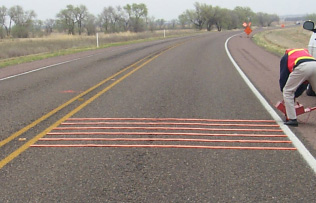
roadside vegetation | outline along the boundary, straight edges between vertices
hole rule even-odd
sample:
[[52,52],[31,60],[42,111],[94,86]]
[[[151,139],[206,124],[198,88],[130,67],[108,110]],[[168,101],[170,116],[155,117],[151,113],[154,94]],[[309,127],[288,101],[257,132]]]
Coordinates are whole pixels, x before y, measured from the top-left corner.
[[178,36],[184,36],[198,34],[202,32],[192,29],[188,29],[184,30],[173,30],[149,32],[134,33],[134,32],[115,33],[107,34],[102,33],[98,34],[98,43],[99,47],[97,47],[97,36],[76,36],[61,34],[53,34],[47,37],[39,38],[15,39],[0,39],[0,68],[12,65],[58,56],[70,54],[97,49],[143,42],[148,41],[156,40]]
[[282,56],[285,52],[286,49],[293,48],[307,48],[311,34],[311,32],[306,30],[301,26],[296,26],[294,27],[284,28],[268,30],[258,33],[254,35],[253,40],[256,44],[262,47],[268,51],[275,54],[279,56]]
[[[232,10],[206,4],[196,2],[193,9],[189,9],[183,12],[178,18],[167,21],[163,19],[156,19],[150,16],[149,12],[145,4],[128,4],[124,6],[110,6],[104,7],[103,11],[99,14],[95,15],[89,12],[86,6],[82,5],[77,6],[69,5],[56,14],[56,19],[48,19],[44,21],[36,19],[36,15],[35,11],[26,11],[20,6],[16,6],[9,8],[0,5],[0,68],[2,67],[63,55],[100,48],[160,39],[164,38],[164,33],[168,37],[191,35],[203,32],[217,31],[239,29],[244,29],[242,24],[251,22],[253,27],[270,27],[274,25],[280,26],[280,19],[277,15],[259,12],[255,13],[248,7],[237,7]],[[254,39],[259,45],[264,47],[268,50],[278,54],[284,52],[281,50],[289,47],[293,47],[291,41],[300,42],[306,44],[302,39],[301,34],[306,38],[309,34],[307,31],[282,29],[277,31],[268,31],[255,35]],[[316,19],[316,15],[312,14],[299,19],[288,19],[292,21],[310,19]],[[96,34],[98,34],[98,43],[99,47],[97,47]]]
[[138,4],[134,3],[116,7],[110,6],[104,7],[102,12],[97,15],[90,13],[85,5],[76,6],[72,5],[68,5],[56,14],[56,19],[47,19],[44,21],[36,19],[36,14],[34,10],[26,11],[19,5],[9,8],[0,5],[0,38],[19,38],[40,37],[54,33],[66,33],[70,35],[94,35],[98,32],[110,33],[125,32],[129,31],[138,33],[138,32],[159,30],[168,29],[196,29],[200,30],[205,29],[208,31],[215,29],[218,31],[235,29],[243,27],[242,23],[251,21],[253,25],[262,26],[269,26],[274,22],[279,21],[279,17],[274,14],[269,14],[260,12],[256,13],[252,11],[249,7],[242,7],[238,6],[233,10],[196,2],[193,9],[188,9],[179,15],[178,19],[171,19],[167,21],[164,19],[156,19],[150,15],[146,5],[142,3]]

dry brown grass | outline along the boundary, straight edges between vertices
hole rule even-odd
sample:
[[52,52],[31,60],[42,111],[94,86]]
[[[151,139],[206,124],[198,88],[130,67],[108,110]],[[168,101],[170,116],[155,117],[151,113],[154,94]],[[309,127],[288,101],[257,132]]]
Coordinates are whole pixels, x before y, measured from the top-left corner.
[[[23,56],[46,53],[50,53],[58,51],[67,49],[80,48],[96,48],[97,43],[96,40],[96,36],[74,36],[56,33],[51,35],[47,37],[40,38],[18,39],[4,39],[0,40],[0,60]],[[163,37],[163,31],[154,31],[156,32],[151,32],[133,33],[129,32],[109,34],[99,33],[99,47],[105,46],[111,43],[125,42],[127,41],[144,40]],[[171,30],[166,32],[167,36],[177,35],[192,34],[197,32],[193,30]]]
[[302,26],[294,26],[296,27],[281,28],[279,29],[269,30],[259,33],[254,36],[254,40],[258,45],[263,47],[269,51],[281,56],[282,55],[283,55],[286,49],[293,48],[307,48],[311,34],[313,34],[311,32],[303,29]]
[[304,28],[299,27],[295,27],[295,28],[282,29],[274,31],[270,31],[266,33],[265,37],[266,39],[274,44],[278,45],[285,48],[302,47],[306,47],[309,41],[310,35],[311,37],[311,32],[303,29]]

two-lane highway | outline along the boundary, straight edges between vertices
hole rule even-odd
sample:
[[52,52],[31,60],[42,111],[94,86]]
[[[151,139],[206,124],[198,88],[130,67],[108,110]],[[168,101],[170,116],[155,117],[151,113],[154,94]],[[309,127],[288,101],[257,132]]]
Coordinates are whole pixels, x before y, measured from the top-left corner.
[[[69,111],[68,106],[73,105],[78,106],[95,91],[104,85],[115,80],[115,77],[121,77],[126,74],[134,68],[147,61],[156,54],[174,44],[179,42],[160,41],[157,42],[117,48],[111,49],[106,49],[106,51],[93,53],[82,57],[69,60],[66,62],[57,62],[55,65],[45,66],[46,68],[39,67],[29,71],[30,73],[23,75],[20,73],[9,75],[1,79],[1,84],[0,88],[1,96],[1,124],[0,128],[1,134],[1,138],[0,147],[6,145],[14,139],[21,137],[32,128],[41,126],[46,127],[50,124],[43,125],[43,121],[50,119],[55,120],[60,117],[53,116],[58,113],[65,114]],[[9,149],[15,149],[11,145]],[[8,67],[7,72],[11,72]],[[2,74],[7,75],[4,71]],[[182,41],[187,39],[179,39]],[[8,154],[0,154],[5,156]]]
[[314,173],[284,133],[244,82],[227,56],[224,45],[228,37],[237,33],[229,32],[222,32],[199,35],[192,37],[165,40],[103,50],[96,54],[20,76],[0,81],[1,136],[0,161],[0,201],[5,202],[260,202],[313,202],[316,198],[314,190],[316,181]]

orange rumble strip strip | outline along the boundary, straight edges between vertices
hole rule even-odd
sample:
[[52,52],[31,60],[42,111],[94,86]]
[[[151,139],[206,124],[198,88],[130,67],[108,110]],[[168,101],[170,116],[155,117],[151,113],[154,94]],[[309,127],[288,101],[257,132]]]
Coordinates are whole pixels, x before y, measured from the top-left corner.
[[66,122],[61,124],[62,125],[70,125],[68,126],[75,125],[184,125],[207,126],[232,126],[251,127],[279,127],[279,125],[275,124],[276,125],[269,124],[271,125],[263,124],[240,124],[232,123],[234,124],[224,123],[226,124],[218,123],[180,123],[162,122],[158,123],[152,122],[75,122],[73,123]]
[[218,134],[198,133],[183,133],[157,132],[49,132],[51,133],[47,133],[47,135],[157,135],[162,135],[181,136],[218,136],[237,137],[288,137],[284,134],[279,134],[281,135],[275,134],[227,134]]
[[[223,149],[246,150],[296,150],[296,147],[291,146],[292,142],[288,140],[272,139],[267,138],[288,137],[283,132],[279,125],[273,120],[231,120],[209,119],[168,118],[69,118],[45,135],[50,137],[38,139],[41,143],[34,144],[30,147],[65,148],[79,148],[92,147],[105,148],[173,148],[196,149]],[[216,146],[216,143],[231,143],[230,146]],[[210,137],[221,137],[222,139],[213,139]],[[247,143],[251,146],[243,146]],[[247,139],[242,139],[242,137],[247,137]],[[195,136],[195,139],[189,136]],[[249,144],[257,144],[254,146]],[[236,146],[233,146],[235,142]]]
[[126,148],[178,148],[197,149],[227,149],[246,150],[296,150],[296,148],[284,147],[245,147],[225,146],[202,146],[174,145],[102,145],[90,144],[86,144],[84,145],[31,145],[31,147],[75,147],[79,148],[88,147],[99,147]]
[[168,138],[42,138],[38,140],[41,141],[168,141],[168,142],[172,141],[176,141],[183,142],[181,141],[188,142],[230,142],[249,143],[292,143],[291,141],[275,140],[219,140],[199,139],[188,139]]
[[254,132],[284,132],[280,129],[232,129],[208,128],[190,128],[170,127],[58,127],[53,130],[88,130],[107,129],[125,129],[132,130],[130,129],[139,130],[189,130],[208,131],[235,131]]
[[120,120],[133,121],[197,121],[202,122],[200,121],[209,122],[246,122],[255,123],[259,122],[268,123],[276,123],[275,120],[240,120],[235,119],[237,120],[230,119],[232,120],[218,119],[200,119],[182,118],[69,118],[66,120],[71,121],[96,121],[94,120],[103,121]]

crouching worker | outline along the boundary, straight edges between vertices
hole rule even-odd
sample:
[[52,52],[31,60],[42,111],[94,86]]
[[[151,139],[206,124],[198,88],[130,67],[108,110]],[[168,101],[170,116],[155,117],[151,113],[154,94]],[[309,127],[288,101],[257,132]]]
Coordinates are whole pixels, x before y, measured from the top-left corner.
[[279,79],[280,88],[283,93],[283,98],[285,106],[287,117],[285,124],[291,126],[298,126],[295,107],[295,98],[299,97],[306,89],[309,82],[312,87],[316,87],[316,59],[309,54],[307,49],[288,49],[285,53],[280,62],[280,81]]

